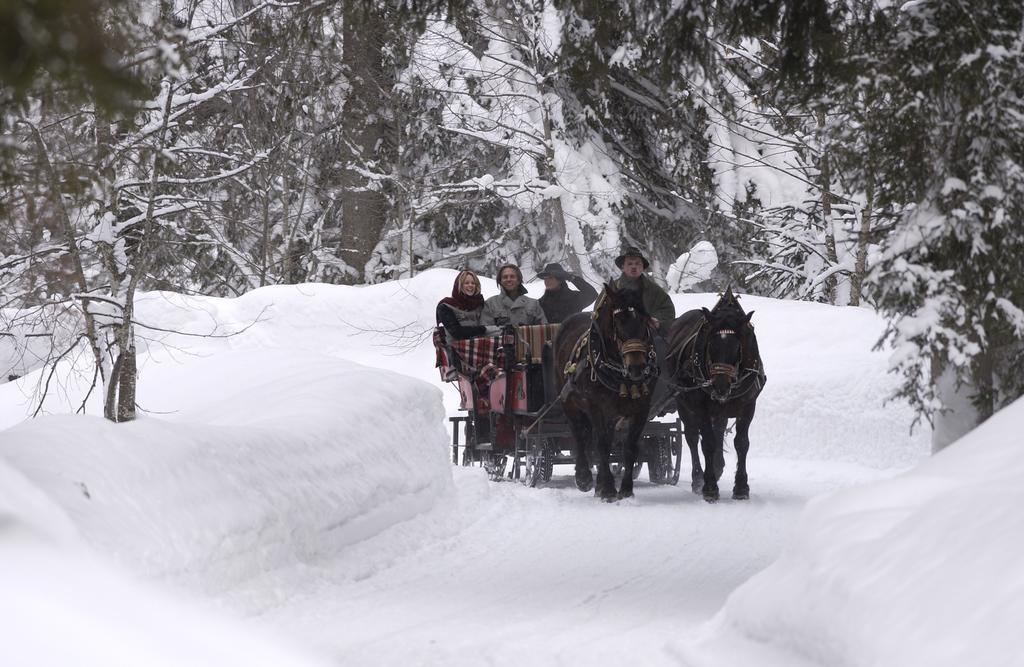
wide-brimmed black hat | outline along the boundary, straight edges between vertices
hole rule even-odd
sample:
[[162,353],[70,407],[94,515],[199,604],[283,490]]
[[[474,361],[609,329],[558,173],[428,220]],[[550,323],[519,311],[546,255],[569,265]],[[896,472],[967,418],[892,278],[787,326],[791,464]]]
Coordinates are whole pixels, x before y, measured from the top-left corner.
[[615,263],[618,268],[622,269],[624,262],[627,257],[639,257],[642,261],[644,270],[648,269],[650,265],[649,260],[644,256],[639,248],[632,246],[626,248],[620,256],[615,259]]
[[559,263],[548,263],[541,272],[537,273],[537,277],[542,278],[553,277],[566,282],[570,277],[571,274],[564,269]]

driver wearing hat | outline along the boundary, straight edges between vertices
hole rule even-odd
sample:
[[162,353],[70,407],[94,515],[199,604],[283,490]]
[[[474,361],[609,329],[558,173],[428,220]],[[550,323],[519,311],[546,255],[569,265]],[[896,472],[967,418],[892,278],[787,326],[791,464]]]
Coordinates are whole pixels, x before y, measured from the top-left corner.
[[612,282],[617,289],[642,289],[644,307],[651,319],[651,323],[662,337],[666,336],[668,328],[675,319],[675,309],[671,299],[666,292],[644,273],[650,266],[650,262],[637,247],[630,246],[626,248],[620,256],[616,258],[615,264],[623,273]]
[[[539,303],[545,314],[548,323],[561,323],[570,316],[580,312],[597,298],[597,291],[580,276],[568,272],[558,263],[548,263],[537,276],[544,279],[545,287],[545,293],[539,299]],[[577,291],[572,290],[567,287],[566,282],[571,283]]]

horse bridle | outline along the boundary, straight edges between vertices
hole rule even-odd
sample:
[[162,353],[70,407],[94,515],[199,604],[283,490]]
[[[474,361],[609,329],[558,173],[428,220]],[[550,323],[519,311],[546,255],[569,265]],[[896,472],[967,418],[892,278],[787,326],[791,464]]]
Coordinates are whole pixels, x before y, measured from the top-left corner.
[[[746,347],[743,336],[739,337],[740,349],[739,359],[736,364],[712,363],[709,356],[709,345],[711,337],[715,335],[726,336],[730,335],[739,336],[736,330],[725,328],[709,333],[704,341],[702,362],[696,339],[689,364],[693,372],[692,379],[697,382],[691,386],[676,384],[675,391],[689,392],[696,390],[702,390],[715,400],[722,402],[740,397],[756,387],[759,389],[763,384],[764,378],[759,362],[755,361],[753,367],[740,369],[746,356]],[[713,381],[718,376],[726,376],[730,381],[729,388],[725,395],[718,395],[713,386]],[[753,376],[755,380],[739,393],[734,393],[736,389]],[[704,367],[708,368],[706,377],[703,371]],[[708,325],[707,320],[702,327]]]
[[597,327],[596,317],[591,325],[590,339],[597,337],[599,349],[595,350],[591,344],[589,358],[591,369],[591,381],[597,381],[607,388],[618,392],[620,396],[635,399],[648,395],[650,391],[649,384],[658,377],[660,370],[657,363],[657,357],[654,349],[652,332],[649,324],[645,327],[646,339],[632,338],[623,340],[618,337],[613,317],[624,312],[629,312],[635,316],[639,315],[634,307],[612,309],[611,336],[619,352],[620,360],[624,360],[626,354],[637,352],[645,353],[646,357],[642,378],[637,381],[628,380],[628,369],[624,363],[608,360],[605,348],[605,337]]
[[720,329],[710,334],[708,344],[705,348],[705,359],[709,372],[709,380],[713,381],[716,376],[725,376],[729,378],[731,382],[734,381],[738,373],[739,367],[744,357],[744,345],[742,337],[739,338],[740,354],[736,364],[715,363],[711,363],[709,350],[711,337],[716,336],[724,337],[730,335],[737,336],[736,330],[728,329]]
[[625,355],[636,352],[647,353],[653,349],[653,340],[649,326],[645,328],[646,336],[646,341],[641,339],[636,338],[621,340],[615,335],[614,317],[624,312],[628,312],[636,318],[639,314],[633,306],[624,308],[617,308],[612,311],[613,324],[612,328],[615,341],[620,353],[620,357],[625,358]]

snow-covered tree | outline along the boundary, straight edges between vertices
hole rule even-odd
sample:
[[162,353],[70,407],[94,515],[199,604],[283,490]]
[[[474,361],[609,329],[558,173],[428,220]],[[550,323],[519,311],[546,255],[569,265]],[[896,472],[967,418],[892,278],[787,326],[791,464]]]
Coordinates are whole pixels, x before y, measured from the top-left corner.
[[112,123],[90,113],[52,106],[53,98],[31,107],[14,119],[23,143],[35,149],[25,158],[35,160],[44,185],[41,191],[27,180],[11,190],[18,210],[43,209],[45,224],[40,235],[22,235],[22,254],[4,263],[23,290],[32,273],[24,271],[34,258],[45,255],[59,271],[47,271],[45,289],[37,289],[36,299],[45,304],[75,304],[80,315],[80,334],[72,337],[72,344],[48,361],[52,366],[74,352],[78,341],[91,351],[93,378],[104,387],[104,415],[117,422],[134,418],[136,381],[134,297],[138,289],[175,276],[167,267],[178,267],[186,255],[180,248],[191,240],[188,233],[189,213],[211,204],[210,186],[237,176],[266,158],[266,153],[245,157],[209,143],[211,126],[218,123],[217,103],[223,104],[230,92],[244,88],[262,63],[211,57],[223,44],[226,33],[269,6],[266,2],[241,13],[224,15],[193,4],[178,11],[165,4],[155,13],[145,3],[136,7],[125,27],[133,50],[122,56],[123,66],[132,68],[148,90],[149,98],[124,109]]
[[566,261],[571,268],[597,277],[606,274],[619,246],[620,171],[603,141],[594,132],[575,139],[566,128],[577,120],[578,106],[564,76],[556,69],[562,19],[550,3],[507,2],[479,2],[453,19],[434,17],[417,38],[398,90],[413,113],[406,113],[401,169],[407,214],[382,246],[380,271],[387,275],[407,264],[397,254],[406,253],[406,239],[429,230],[417,252],[432,264],[439,255],[458,263],[474,257],[479,267],[492,269],[506,261],[517,261],[528,268],[550,261]]
[[[893,366],[905,379],[901,393],[927,416],[937,416],[954,402],[956,392],[971,398],[977,415],[958,415],[965,430],[1024,393],[1024,192],[1024,6],[1010,0],[968,5],[924,0],[906,4],[887,13],[894,26],[890,39],[871,54],[872,76],[854,79],[873,111],[869,132],[872,154],[877,157],[874,179],[877,199],[882,206],[901,207],[894,231],[884,239],[874,261],[871,285],[875,300],[892,319],[886,338],[895,348]],[[956,435],[939,432],[941,440]]]

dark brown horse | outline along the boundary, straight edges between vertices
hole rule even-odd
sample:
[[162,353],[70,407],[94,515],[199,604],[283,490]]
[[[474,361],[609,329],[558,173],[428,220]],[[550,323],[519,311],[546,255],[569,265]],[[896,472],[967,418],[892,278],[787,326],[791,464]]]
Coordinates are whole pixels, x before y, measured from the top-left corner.
[[[694,493],[702,493],[705,501],[714,502],[719,498],[718,481],[724,469],[723,442],[728,418],[736,419],[734,445],[738,460],[732,498],[747,499],[750,493],[746,468],[746,458],[749,448],[749,428],[755,412],[756,400],[766,381],[755,334],[750,322],[753,311],[745,313],[730,288],[711,311],[705,308],[688,311],[675,320],[669,332],[669,357],[666,366],[674,384],[678,413],[683,423],[692,461],[691,483]],[[704,457],[703,471],[698,451],[698,441]]]
[[[606,284],[604,292],[595,305],[594,313],[580,313],[564,321],[554,341],[556,385],[562,388],[560,398],[575,441],[575,482],[580,491],[588,491],[595,486],[589,457],[596,454],[598,470],[595,494],[607,501],[633,496],[633,470],[638,457],[638,441],[647,421],[651,398],[658,371],[649,318],[643,307],[642,292],[637,290],[616,290],[612,284]],[[617,494],[609,460],[617,426],[627,428],[623,449],[623,472],[620,488]]]

